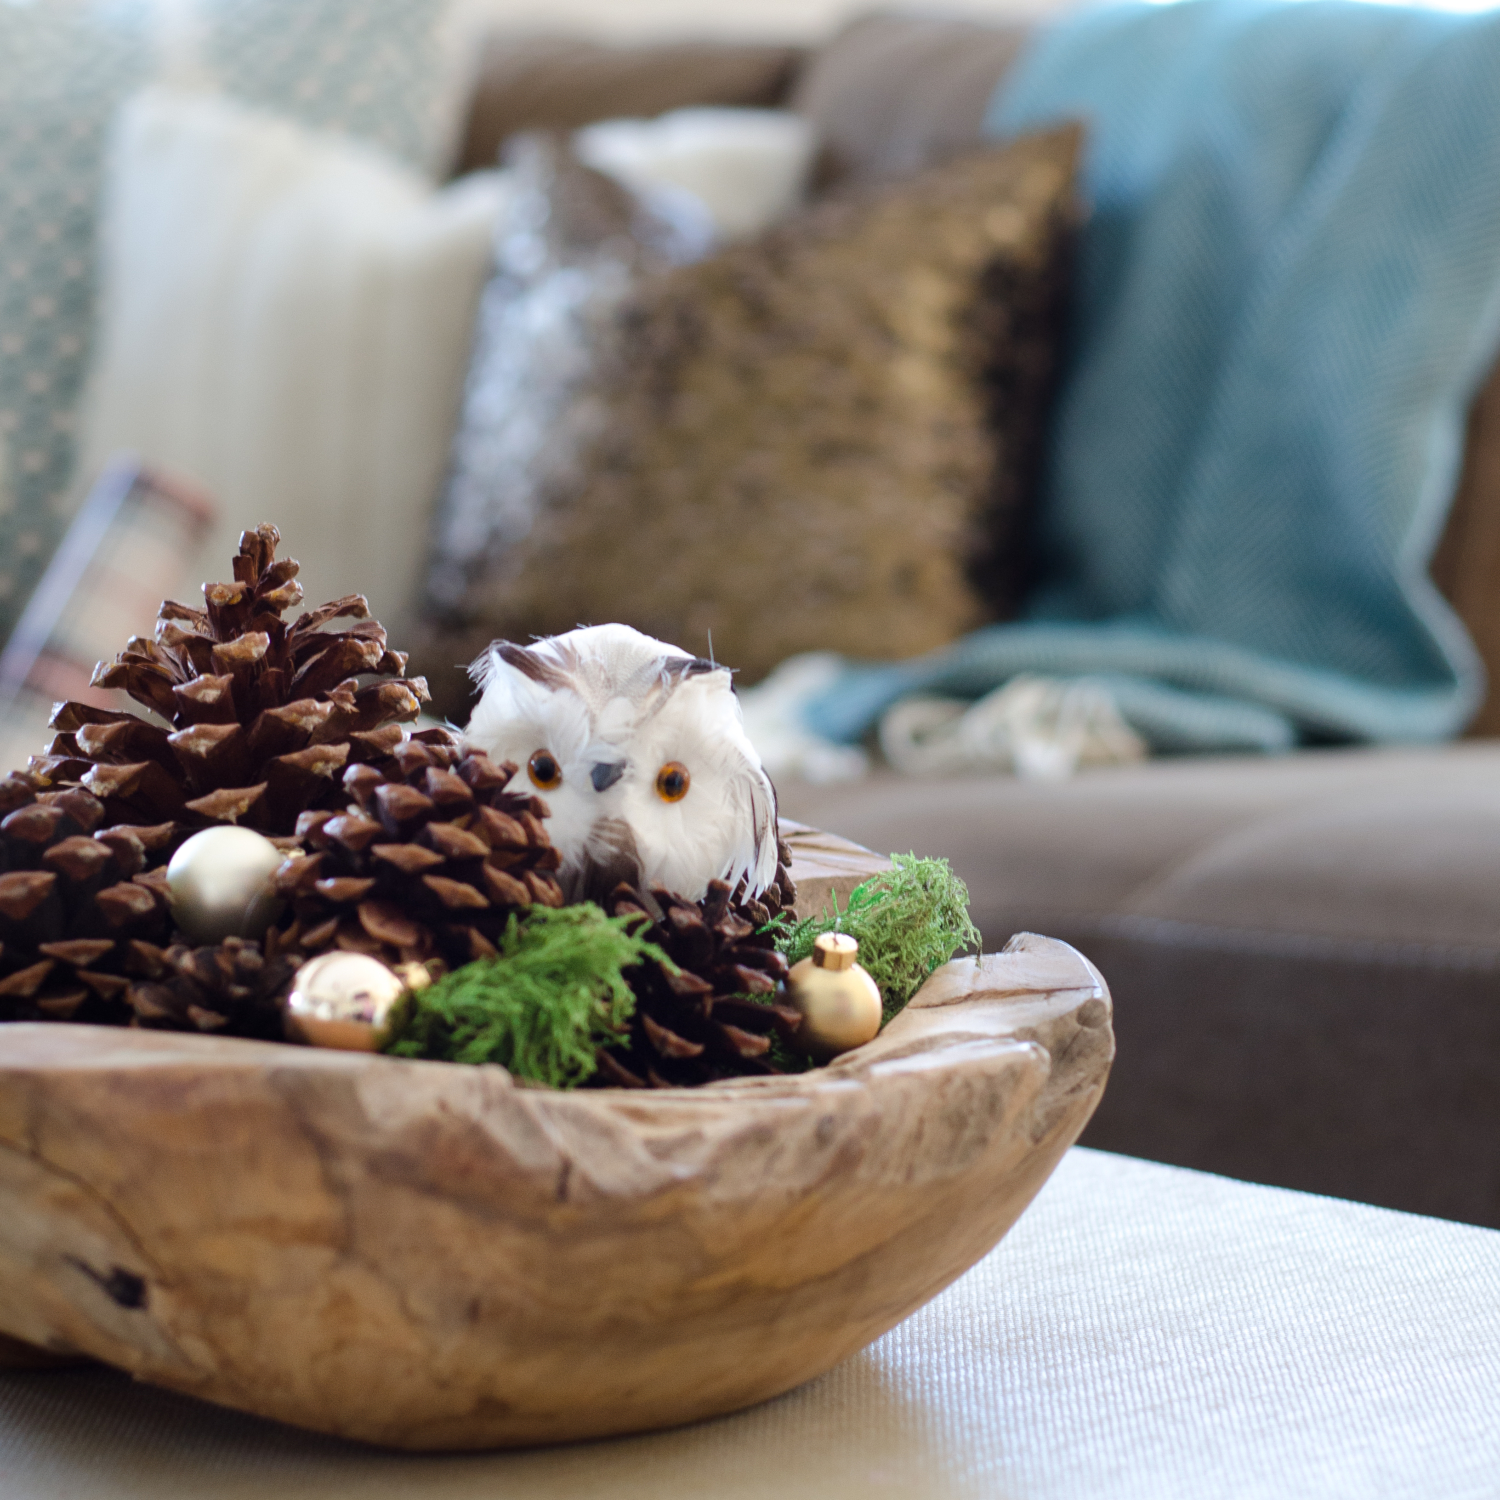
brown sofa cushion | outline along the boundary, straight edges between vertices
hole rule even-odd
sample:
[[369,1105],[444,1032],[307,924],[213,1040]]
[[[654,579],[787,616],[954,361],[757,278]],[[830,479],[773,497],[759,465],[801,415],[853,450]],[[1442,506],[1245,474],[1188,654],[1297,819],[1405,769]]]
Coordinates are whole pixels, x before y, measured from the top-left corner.
[[457,172],[492,166],[502,145],[512,135],[528,129],[570,129],[608,118],[649,118],[675,108],[699,105],[781,107],[804,53],[795,46],[697,42],[633,46],[604,44],[563,36],[519,36],[500,32],[483,42]]
[[1031,31],[1027,26],[896,15],[876,15],[853,22],[810,58],[799,77],[790,103],[815,125],[824,150],[823,171],[826,180],[853,183],[884,181],[904,176],[972,147],[979,139],[985,110],[996,86],[1015,60]]
[[[548,252],[518,272],[505,260],[485,299],[452,482],[438,513],[429,600],[438,635],[421,653],[424,669],[471,657],[493,638],[549,634],[587,621],[618,620],[733,665],[751,682],[792,653],[817,648],[899,658],[930,649],[1007,610],[1016,596],[1022,525],[1060,337],[1078,133],[1065,128],[979,150],[903,182],[821,203],[755,240],[665,271],[645,263],[628,205],[609,210],[603,181],[576,164],[524,179],[517,222],[547,224]],[[573,321],[556,322],[564,282]]]
[[1238,934],[1243,941],[1383,943],[1391,949],[1445,947],[1447,963],[1473,951],[1500,965],[1500,746],[1465,744],[1425,749],[1308,751],[1289,757],[1161,759],[1130,767],[1092,771],[1060,784],[988,776],[926,781],[885,774],[847,786],[814,788],[792,783],[783,789],[782,812],[888,853],[919,837],[929,852],[950,857],[971,885],[976,920],[992,943],[1023,927],[1084,927],[1126,919],[1187,924]]
[[948,856],[971,886],[974,917],[991,949],[1020,929],[1071,940],[1098,964],[1114,991],[1119,1054],[1106,1096],[1085,1138],[1092,1144],[1232,1175],[1500,1226],[1500,1096],[1493,1079],[1500,1048],[1500,745],[1465,744],[1441,749],[1307,752],[1286,759],[1159,761],[1050,786],[999,778],[927,782],[881,778],[847,787],[780,786],[782,812],[880,850]]
[[1469,414],[1463,470],[1458,489],[1431,568],[1432,579],[1462,619],[1484,662],[1490,685],[1488,696],[1468,731],[1472,735],[1500,735],[1500,368],[1498,364],[1476,397]]

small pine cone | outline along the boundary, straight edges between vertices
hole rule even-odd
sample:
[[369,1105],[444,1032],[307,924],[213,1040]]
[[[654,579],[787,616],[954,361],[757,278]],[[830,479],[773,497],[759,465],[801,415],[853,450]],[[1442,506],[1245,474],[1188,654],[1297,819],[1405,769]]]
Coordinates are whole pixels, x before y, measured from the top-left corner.
[[0,1001],[0,1020],[54,1020],[128,1025],[133,1015],[125,999],[128,949],[133,940],[164,940],[170,927],[164,874],[157,866],[169,856],[178,834],[174,826],[106,826],[106,804],[79,786],[56,790],[45,776],[17,771],[0,783]]
[[778,861],[775,876],[769,886],[756,897],[747,896],[745,882],[741,881],[735,888],[732,899],[734,906],[758,928],[763,927],[784,910],[789,911],[794,907],[797,895],[795,884],[790,876],[791,850],[785,839],[777,838]]
[[[32,759],[31,769],[56,784],[77,783],[104,801],[110,823],[153,824],[173,819],[191,828],[236,821],[272,835],[291,835],[303,810],[340,805],[340,779],[349,764],[377,751],[368,737],[416,718],[428,695],[424,679],[405,680],[406,656],[387,647],[385,630],[370,618],[365,598],[351,595],[302,613],[289,623],[281,617],[303,599],[296,561],[275,559],[280,533],[267,524],[242,535],[232,583],[206,584],[204,609],[163,602],[153,638],[133,637],[120,655],[95,669],[93,686],[124,691],[171,727],[132,714],[74,702],[58,705],[51,723],[57,734],[46,756]],[[322,628],[339,618],[357,622],[340,631]]]
[[[771,918],[763,899],[755,904],[736,899],[725,881],[714,881],[702,901],[692,902],[657,887],[646,893],[622,883],[605,902],[610,916],[639,915],[649,924],[643,935],[663,949],[681,972],[674,973],[661,963],[644,966],[630,975],[637,1002],[628,1041],[601,1051],[594,1085],[655,1086],[695,1085],[731,1076],[780,1072],[769,1058],[773,1034],[790,1043],[801,1019],[786,1001],[787,962],[776,949],[773,935],[758,930]],[[771,899],[780,905],[782,891],[778,881]]]
[[773,885],[777,912],[784,911],[789,912],[794,908],[797,898],[797,888],[791,876],[792,852],[787,842],[778,836],[778,862],[776,875]]
[[438,960],[453,968],[493,953],[510,914],[535,904],[561,906],[564,898],[554,874],[561,861],[541,822],[550,812],[541,798],[505,791],[516,767],[496,764],[446,730],[425,730],[399,742],[387,755],[348,768],[342,780],[347,805],[339,812],[309,811],[299,819],[298,834],[308,853],[282,867],[277,887],[290,906],[290,920],[268,937],[267,951],[310,956],[334,948],[365,952],[391,963]]
[[298,968],[297,958],[283,954],[266,955],[257,942],[231,937],[216,945],[194,948],[180,943],[164,948],[139,940],[126,945],[125,965],[132,977],[123,997],[136,1026],[275,1040],[283,1040],[283,1002]]

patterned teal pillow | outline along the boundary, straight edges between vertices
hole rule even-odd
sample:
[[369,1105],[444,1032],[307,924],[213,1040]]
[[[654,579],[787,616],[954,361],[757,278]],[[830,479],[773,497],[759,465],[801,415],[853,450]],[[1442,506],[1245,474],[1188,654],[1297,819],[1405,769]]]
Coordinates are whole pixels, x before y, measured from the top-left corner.
[[188,15],[200,72],[247,102],[373,142],[412,163],[431,166],[436,155],[441,85],[438,27],[444,0],[190,0],[192,11],[151,0],[0,0],[0,643],[7,637],[65,526],[69,501],[91,477],[73,475],[74,430],[93,326],[97,211],[106,139],[115,110],[125,97],[154,78],[159,49],[181,60],[181,38],[154,31],[158,17]]
[[242,101],[293,117],[305,125],[337,131],[376,144],[419,168],[434,165],[439,125],[439,21],[445,7],[437,0],[198,0],[207,69],[214,81]]
[[149,0],[29,0],[0,0],[0,638],[7,635],[62,531],[73,449],[74,416],[86,363],[93,304],[93,234],[105,136],[115,105],[144,81],[150,68]]

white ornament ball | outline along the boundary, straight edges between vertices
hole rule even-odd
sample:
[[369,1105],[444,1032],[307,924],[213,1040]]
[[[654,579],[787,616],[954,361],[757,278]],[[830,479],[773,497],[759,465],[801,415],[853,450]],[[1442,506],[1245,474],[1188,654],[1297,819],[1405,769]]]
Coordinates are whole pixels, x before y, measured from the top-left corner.
[[882,1000],[879,988],[869,973],[857,964],[858,943],[846,934],[824,933],[815,940],[813,955],[792,966],[788,978],[791,1002],[803,1018],[797,1033],[798,1044],[816,1059],[826,1060],[870,1041],[878,1034],[882,1019]]
[[286,856],[271,841],[255,831],[234,826],[218,826],[201,831],[182,843],[166,868],[173,919],[190,942],[213,945],[228,937],[260,938],[283,906],[272,887],[272,878]]
[[378,1051],[393,1004],[406,990],[424,987],[431,978],[419,965],[404,965],[400,974],[370,955],[338,950],[315,957],[298,968],[287,1003],[286,1030],[291,1039],[314,1045],[345,1050]]

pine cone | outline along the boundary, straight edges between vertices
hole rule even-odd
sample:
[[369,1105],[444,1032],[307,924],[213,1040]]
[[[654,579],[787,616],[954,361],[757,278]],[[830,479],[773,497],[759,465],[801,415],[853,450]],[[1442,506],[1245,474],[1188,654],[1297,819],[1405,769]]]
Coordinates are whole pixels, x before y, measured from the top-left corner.
[[561,862],[541,822],[550,812],[541,798],[504,791],[516,767],[495,764],[447,730],[419,731],[381,759],[348,768],[343,778],[347,809],[303,813],[297,831],[309,853],[283,867],[277,887],[290,904],[291,921],[268,937],[267,953],[294,952],[306,958],[334,947],[368,953],[391,963],[437,960],[452,968],[491,954],[510,914],[534,904],[562,906],[563,894],[553,874]]
[[54,790],[44,776],[16,771],[0,784],[0,998],[0,1020],[48,1019],[127,1024],[133,1015],[126,996],[131,946],[165,939],[170,925],[163,871],[147,868],[168,858],[176,835],[173,825],[105,827],[106,805],[82,787]]
[[797,890],[790,873],[792,854],[788,843],[778,836],[777,845],[778,859],[775,876],[769,887],[756,898],[746,897],[743,881],[731,898],[743,910],[743,914],[759,928],[766,925],[782,911],[789,911],[794,907],[797,897]]
[[230,937],[216,946],[193,948],[177,943],[165,949],[140,940],[127,944],[124,963],[134,979],[124,994],[134,1025],[163,1029],[190,1030],[270,1040],[283,1040],[283,1002],[300,963],[289,954],[265,955],[257,942]]
[[[204,610],[167,601],[161,606],[154,639],[133,637],[119,657],[96,668],[93,686],[123,690],[172,726],[168,729],[133,714],[69,702],[57,707],[51,723],[58,733],[47,756],[33,759],[31,769],[58,785],[75,782],[103,801],[111,823],[149,824],[180,820],[189,828],[240,821],[269,834],[291,835],[304,809],[340,805],[340,778],[349,763],[387,753],[399,739],[399,722],[414,719],[428,695],[424,679],[403,680],[407,656],[387,648],[384,628],[368,618],[366,599],[354,594],[303,613],[288,625],[281,616],[302,601],[295,560],[274,560],[280,533],[267,524],[242,535],[232,583],[204,585]],[[320,628],[336,618],[360,621],[340,632]]]
[[694,903],[658,887],[644,893],[622,882],[604,904],[610,916],[639,915],[650,924],[643,935],[663,949],[681,972],[673,973],[659,963],[647,966],[630,975],[637,1002],[628,1041],[601,1051],[595,1085],[638,1087],[690,1086],[737,1075],[781,1072],[772,1059],[773,1035],[791,1045],[801,1018],[786,1002],[787,962],[776,948],[774,935],[760,930],[795,892],[787,870],[789,850],[781,843],[777,880],[757,902],[744,899],[743,887],[733,892],[725,881],[712,881],[703,900]]

